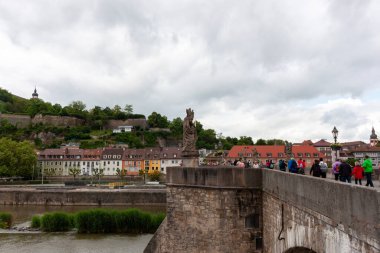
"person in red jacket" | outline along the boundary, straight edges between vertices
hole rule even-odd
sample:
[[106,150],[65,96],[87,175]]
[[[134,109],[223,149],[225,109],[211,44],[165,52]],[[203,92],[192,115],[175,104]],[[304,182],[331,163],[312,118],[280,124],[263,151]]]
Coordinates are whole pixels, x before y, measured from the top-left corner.
[[363,177],[364,172],[364,168],[362,166],[361,167],[359,162],[355,162],[355,167],[353,169],[352,175],[354,176],[355,180],[355,184],[358,184],[358,181],[360,185],[362,185],[361,180]]

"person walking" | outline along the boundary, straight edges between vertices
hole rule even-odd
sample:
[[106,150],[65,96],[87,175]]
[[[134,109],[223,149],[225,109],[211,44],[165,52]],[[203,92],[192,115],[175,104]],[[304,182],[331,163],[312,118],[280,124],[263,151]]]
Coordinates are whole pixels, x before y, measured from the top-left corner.
[[338,181],[339,179],[339,167],[341,163],[339,159],[335,159],[337,160],[333,163],[332,168],[332,174],[334,175],[335,179],[335,181]]
[[294,158],[291,158],[288,162],[288,166],[289,172],[293,173],[297,173],[298,172],[297,163]]
[[339,173],[340,181],[345,182],[351,183],[352,169],[350,165],[345,161],[342,161],[339,167]]
[[319,164],[321,171],[321,176],[322,178],[326,178],[326,173],[327,175],[328,168],[327,164],[323,161],[323,158],[320,158],[319,163]]
[[299,174],[304,174],[305,164],[301,158],[297,161],[298,171]]
[[319,163],[319,160],[315,160],[310,170],[310,176],[311,174],[315,177],[320,177],[321,175],[321,171]]
[[367,181],[366,186],[369,186],[374,187],[372,180],[372,171],[373,173],[372,160],[366,155],[365,154],[365,159],[362,165],[363,169],[364,167],[364,172]]
[[286,171],[286,164],[284,160],[280,159],[279,162],[279,169],[282,171]]
[[354,177],[355,181],[355,185],[356,184],[362,185],[361,181],[363,177],[364,171],[363,167],[359,165],[361,164],[360,163],[356,161],[355,164],[355,168],[354,166],[353,171],[352,173]]

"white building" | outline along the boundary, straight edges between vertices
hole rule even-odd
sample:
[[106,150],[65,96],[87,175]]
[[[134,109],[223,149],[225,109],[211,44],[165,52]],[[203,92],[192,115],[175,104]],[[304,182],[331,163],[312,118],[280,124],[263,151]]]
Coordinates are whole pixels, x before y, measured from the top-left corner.
[[128,125],[124,126],[118,126],[117,128],[113,129],[113,133],[118,133],[131,132],[133,128],[132,126],[127,126]]

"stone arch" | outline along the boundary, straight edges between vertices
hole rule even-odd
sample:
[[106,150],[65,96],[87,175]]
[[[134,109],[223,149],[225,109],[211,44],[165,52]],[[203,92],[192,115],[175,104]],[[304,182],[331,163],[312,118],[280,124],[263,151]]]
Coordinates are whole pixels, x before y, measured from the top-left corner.
[[284,252],[285,253],[316,253],[315,251],[309,248],[303,247],[293,247],[289,249]]

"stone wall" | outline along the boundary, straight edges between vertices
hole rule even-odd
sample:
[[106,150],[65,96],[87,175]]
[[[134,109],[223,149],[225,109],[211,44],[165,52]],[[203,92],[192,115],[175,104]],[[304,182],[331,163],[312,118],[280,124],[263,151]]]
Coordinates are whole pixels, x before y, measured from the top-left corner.
[[85,121],[81,119],[75,117],[63,116],[59,116],[45,115],[37,114],[32,120],[32,124],[36,124],[40,123],[55,126],[64,126],[62,127],[71,126],[78,126],[83,125]]
[[263,174],[263,192],[264,252],[281,252],[297,246],[309,248],[319,253],[339,252],[348,253],[370,252],[371,253],[380,252],[380,193],[374,189],[352,185],[325,179],[285,173],[278,171],[266,170]]
[[260,186],[254,183],[260,181],[261,174],[259,170],[234,170],[234,168],[175,168],[168,168],[167,187],[167,218],[156,233],[144,252],[192,252],[197,253],[208,252],[261,252],[262,242],[262,197]]
[[48,188],[0,188],[0,204],[9,205],[89,205],[165,205],[166,201],[166,193],[165,189],[122,189],[118,190],[98,189],[72,189],[58,188],[54,189]]
[[214,167],[194,168],[172,167],[167,169],[167,217],[148,245],[144,252],[251,252],[282,253],[296,252],[339,253],[380,252],[380,193],[373,188],[357,186],[331,180],[264,169],[247,169],[232,167]]
[[0,113],[0,119],[2,119],[6,120],[11,124],[17,127],[22,128],[28,127],[31,123],[31,117],[28,115],[7,114],[4,114]]
[[37,123],[47,124],[55,126],[64,126],[62,127],[71,126],[76,126],[83,125],[85,121],[81,119],[75,117],[63,116],[59,116],[45,115],[39,114],[32,118],[28,115],[10,114],[1,114],[0,112],[0,119],[4,119],[6,120],[11,124],[20,128],[25,128],[29,126],[31,124],[39,124]]

